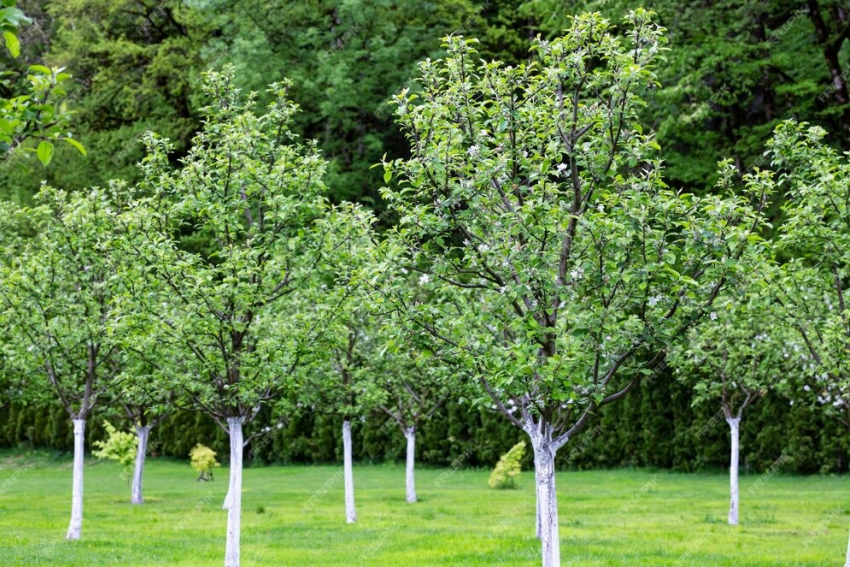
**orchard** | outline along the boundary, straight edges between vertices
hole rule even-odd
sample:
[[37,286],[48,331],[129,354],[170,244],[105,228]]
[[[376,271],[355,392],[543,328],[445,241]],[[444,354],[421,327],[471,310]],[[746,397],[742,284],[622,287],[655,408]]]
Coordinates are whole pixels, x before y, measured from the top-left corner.
[[0,552],[12,564],[41,565],[574,565],[850,565],[850,502],[846,499],[850,451],[850,164],[848,160],[847,8],[815,1],[798,10],[728,1],[702,9],[670,0],[650,11],[626,1],[565,7],[555,2],[321,3],[299,7],[256,0],[229,4],[119,0],[61,3],[5,0],[0,12],[8,71],[0,88]]

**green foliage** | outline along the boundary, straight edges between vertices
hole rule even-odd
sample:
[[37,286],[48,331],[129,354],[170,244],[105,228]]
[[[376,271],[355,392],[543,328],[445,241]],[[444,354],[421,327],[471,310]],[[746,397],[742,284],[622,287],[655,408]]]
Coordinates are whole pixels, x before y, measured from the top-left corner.
[[327,183],[331,200],[355,199],[368,206],[384,209],[377,190],[381,184],[381,172],[369,168],[386,152],[396,155],[407,153],[406,145],[393,120],[389,99],[415,78],[417,62],[427,57],[440,56],[439,44],[433,40],[444,34],[466,29],[478,19],[472,0],[438,0],[430,2],[399,2],[395,0],[318,0],[308,3],[282,3],[272,0],[248,0],[240,3],[221,3],[204,15],[208,20],[216,16],[210,12],[221,10],[228,32],[211,38],[206,47],[207,59],[229,61],[236,66],[241,83],[246,89],[259,90],[283,68],[293,83],[292,96],[303,105],[304,112],[295,117],[294,128],[306,139],[316,139],[328,162]]
[[429,420],[442,405],[451,399],[463,399],[466,394],[464,381],[456,370],[445,361],[437,359],[427,350],[419,350],[409,344],[392,346],[392,339],[388,339],[388,344],[383,348],[375,368],[375,378],[381,392],[379,408],[399,425],[403,431],[411,428],[418,429],[421,423]]
[[[63,68],[49,68],[41,64],[30,65],[25,75],[26,81],[24,92],[10,97],[0,96],[0,163],[4,163],[13,152],[35,153],[44,167],[50,164],[54,150],[54,144],[64,141],[85,155],[87,150],[68,131],[71,113],[63,100],[67,94],[64,85],[71,77]],[[33,22],[16,6],[16,0],[3,0],[0,4],[0,27],[6,47],[12,57],[17,58],[21,51],[17,34],[19,26]],[[0,86],[8,87],[16,82],[8,77],[15,72],[5,72],[0,82]],[[28,140],[38,141],[37,149],[24,144]]]
[[191,465],[194,470],[199,473],[199,480],[213,480],[212,469],[220,466],[215,457],[217,453],[205,445],[197,443],[190,452]]
[[285,390],[296,366],[312,351],[312,345],[337,316],[338,296],[324,302],[321,285],[345,291],[335,280],[345,277],[352,243],[367,233],[372,218],[357,206],[330,207],[325,199],[323,177],[326,164],[314,142],[302,142],[289,126],[298,107],[287,98],[288,82],[273,84],[269,90],[273,100],[262,115],[255,112],[254,93],[244,96],[234,85],[234,70],[207,73],[205,87],[209,104],[203,108],[204,123],[179,171],[169,164],[170,142],[152,133],[144,137],[148,153],[141,165],[144,178],[140,185],[142,196],[132,202],[119,220],[123,239],[117,244],[129,257],[124,277],[137,283],[124,298],[125,313],[135,321],[135,348],[143,352],[162,344],[181,361],[182,373],[158,372],[163,390],[182,392],[196,407],[221,418],[254,419],[261,405]]
[[116,461],[125,468],[125,472],[129,473],[132,469],[134,464],[138,443],[138,437],[132,433],[119,431],[108,421],[104,421],[104,427],[108,436],[106,440],[94,441],[94,447],[98,448],[91,454],[100,459],[107,459]]
[[722,298],[717,301],[707,321],[689,333],[685,341],[676,345],[670,352],[669,359],[679,379],[693,388],[693,403],[718,402],[727,419],[742,417],[744,409],[764,395],[770,387],[784,390],[784,382],[799,380],[809,359],[796,335],[792,334],[787,326],[780,324],[781,314],[774,307],[774,300],[764,282],[757,281],[743,287],[740,294]]
[[19,9],[15,5],[17,0],[3,0],[0,4],[0,28],[7,49],[13,58],[17,58],[20,54],[20,43],[16,34],[21,24],[28,24],[32,21]]
[[[75,137],[90,151],[88,160],[75,159],[73,147],[56,147],[52,168],[46,173],[49,183],[71,190],[106,184],[113,179],[123,179],[131,183],[139,179],[140,173],[136,165],[144,156],[144,147],[139,140],[146,131],[154,131],[171,139],[182,156],[200,123],[198,115],[201,71],[207,66],[200,54],[203,42],[215,26],[215,20],[177,0],[153,1],[119,0],[70,0],[48,3],[43,22],[49,48],[44,58],[50,66],[65,67],[75,78],[65,84],[68,99],[73,101]],[[4,181],[18,187],[24,193],[34,193],[41,179],[26,170],[10,170],[3,172]]]
[[447,59],[421,63],[422,95],[406,91],[395,98],[398,118],[412,145],[412,158],[384,161],[384,170],[400,180],[401,189],[385,188],[382,193],[401,221],[384,247],[386,270],[403,261],[424,272],[419,283],[434,294],[433,301],[417,303],[400,283],[384,290],[406,318],[409,336],[431,337],[435,352],[462,365],[469,374],[482,382],[499,410],[516,425],[550,439],[556,448],[583,428],[600,407],[621,398],[662,361],[664,348],[702,320],[720,290],[746,273],[744,250],[758,245],[766,191],[701,198],[669,190],[661,178],[661,163],[653,156],[657,145],[636,120],[646,92],[656,84],[655,65],[663,44],[662,29],[651,21],[649,13],[639,9],[626,17],[626,40],[614,36],[612,24],[598,15],[576,16],[563,38],[535,41],[536,61],[513,68],[497,62],[478,62],[474,40],[446,37]]
[[313,409],[337,414],[349,420],[357,418],[376,406],[382,398],[376,381],[378,377],[376,361],[382,348],[377,330],[378,322],[362,307],[350,305],[337,307],[342,310],[351,310],[337,314],[318,343],[320,350],[328,353],[327,357],[315,357],[313,363],[303,366],[293,384],[297,390],[300,403]]
[[[644,123],[653,125],[666,167],[667,184],[700,194],[712,191],[717,178],[716,161],[729,156],[740,175],[768,163],[762,151],[774,128],[785,119],[801,116],[832,131],[830,142],[848,150],[847,130],[850,101],[845,95],[848,72],[844,4],[836,0],[751,2],[743,0],[723,0],[705,3],[676,0],[661,0],[650,3],[675,44],[658,70],[660,84],[647,99],[647,106],[641,111]],[[513,21],[516,30],[529,22],[550,37],[558,34],[568,25],[571,14],[597,10],[610,19],[644,4],[633,0],[584,0],[570,3],[568,10],[557,0],[530,0]]]
[[109,244],[115,227],[118,204],[114,190],[93,189],[88,192],[71,194],[44,186],[37,196],[35,205],[14,210],[20,226],[29,227],[34,236],[19,233],[5,242],[7,262],[0,264],[0,310],[13,327],[12,340],[8,347],[12,365],[25,374],[38,377],[51,388],[30,388],[35,398],[43,400],[47,391],[59,397],[71,418],[85,419],[122,367],[121,324],[116,309],[117,298],[124,293],[121,279],[116,276],[118,261]]
[[521,463],[525,450],[526,442],[520,441],[501,457],[490,475],[488,482],[489,488],[506,489],[512,489],[517,488],[515,478],[521,473]]
[[780,173],[779,180],[788,197],[784,208],[785,220],[780,228],[778,246],[781,252],[792,257],[782,268],[774,282],[774,291],[784,310],[786,323],[799,334],[811,358],[808,368],[809,381],[800,395],[810,403],[816,402],[826,412],[850,428],[850,300],[847,296],[850,282],[850,161],[823,142],[826,133],[822,128],[801,123],[787,122],[778,127],[769,147],[772,161]]

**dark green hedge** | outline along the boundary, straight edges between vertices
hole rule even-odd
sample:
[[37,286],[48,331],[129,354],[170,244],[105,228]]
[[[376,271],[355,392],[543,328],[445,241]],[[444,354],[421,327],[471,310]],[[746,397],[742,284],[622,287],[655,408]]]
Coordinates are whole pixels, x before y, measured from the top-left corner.
[[[603,409],[587,430],[559,452],[560,466],[578,468],[615,467],[655,467],[685,471],[728,467],[728,427],[716,407],[692,407],[688,390],[675,382],[658,379],[635,390],[621,402]],[[824,419],[816,408],[790,404],[786,399],[770,394],[749,408],[744,416],[741,435],[742,465],[745,471],[758,472],[770,469],[781,457],[780,470],[807,473],[848,471],[849,433],[833,421]],[[525,436],[500,415],[488,410],[448,404],[420,429],[417,438],[417,457],[420,465],[492,467],[501,455]],[[298,417],[284,426],[254,440],[248,447],[248,460],[258,463],[318,463],[337,462],[341,459],[340,418],[313,413]],[[72,447],[72,428],[66,413],[58,406],[45,407],[13,405],[0,412],[0,447],[47,447],[67,451]],[[185,458],[194,443],[205,443],[219,452],[219,461],[226,461],[228,448],[227,435],[210,419],[194,412],[175,412],[151,433],[153,454]],[[355,456],[363,462],[390,462],[404,460],[405,442],[397,426],[377,412],[354,426]],[[102,407],[92,416],[87,427],[87,442],[103,438],[102,420],[111,410]],[[526,453],[526,466],[531,466],[531,455]]]

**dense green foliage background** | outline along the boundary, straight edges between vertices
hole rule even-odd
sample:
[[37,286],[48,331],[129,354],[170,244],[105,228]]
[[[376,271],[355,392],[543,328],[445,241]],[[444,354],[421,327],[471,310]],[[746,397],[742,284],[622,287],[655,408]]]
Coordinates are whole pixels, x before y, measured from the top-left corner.
[[[233,62],[243,89],[262,91],[266,84],[287,77],[293,81],[292,98],[302,107],[294,128],[303,137],[317,139],[330,164],[327,182],[332,200],[354,199],[373,209],[390,225],[377,191],[383,183],[380,169],[370,169],[382,156],[405,157],[406,147],[386,100],[410,83],[420,59],[440,56],[440,37],[451,32],[481,38],[480,53],[512,62],[523,60],[533,35],[551,36],[565,27],[567,15],[596,9],[617,22],[626,10],[644,3],[631,0],[564,1],[560,0],[435,0],[424,2],[381,0],[310,0],[283,3],[271,0],[24,0],[18,4],[34,21],[19,32],[23,51],[18,59],[0,56],[9,76],[0,86],[0,94],[7,96],[24,80],[27,66],[39,61],[67,67],[76,81],[67,102],[75,111],[75,135],[89,150],[84,160],[70,147],[58,147],[52,166],[44,171],[36,161],[13,159],[0,163],[0,197],[26,202],[44,181],[71,191],[121,177],[131,183],[139,178],[140,136],[149,129],[173,140],[179,160],[199,126],[200,72]],[[647,95],[644,122],[657,133],[670,185],[701,194],[713,188],[717,160],[731,156],[740,174],[763,163],[764,145],[776,123],[791,117],[825,126],[837,148],[849,149],[850,101],[845,79],[850,71],[850,11],[841,1],[660,0],[646,3],[668,30],[667,64],[659,70],[662,87]],[[726,425],[713,406],[691,408],[690,392],[665,373],[600,414],[601,436],[589,431],[558,456],[568,466],[657,466],[688,470],[725,464],[728,450]],[[848,470],[849,443],[845,432],[818,411],[771,393],[748,410],[742,425],[742,462],[752,470],[768,470],[786,450],[780,467],[801,472]],[[523,435],[497,414],[451,403],[420,429],[417,460],[430,464],[490,465]],[[255,443],[248,449],[256,461],[328,462],[341,455],[338,419],[311,413],[270,434],[272,442]],[[61,408],[14,405],[0,411],[0,445],[71,448],[71,425]],[[176,413],[152,433],[160,454],[184,457],[198,441],[226,454],[226,434],[197,413]],[[356,456],[375,461],[402,459],[405,441],[397,427],[376,413],[355,429]],[[101,407],[87,432],[91,440],[103,438],[99,417],[109,411]]]

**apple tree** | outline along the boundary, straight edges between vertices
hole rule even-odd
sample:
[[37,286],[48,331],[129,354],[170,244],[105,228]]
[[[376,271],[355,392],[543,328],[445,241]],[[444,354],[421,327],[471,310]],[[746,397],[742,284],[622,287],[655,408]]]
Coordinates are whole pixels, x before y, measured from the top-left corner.
[[[405,261],[423,272],[423,284],[437,291],[451,287],[450,301],[417,302],[400,282],[385,291],[414,329],[430,335],[441,358],[452,358],[480,382],[504,417],[529,435],[534,455],[543,566],[560,564],[554,454],[583,431],[600,408],[621,399],[664,361],[665,348],[706,317],[724,286],[738,277],[746,247],[757,242],[767,195],[755,194],[698,197],[673,191],[664,184],[653,138],[642,130],[637,118],[647,95],[656,85],[654,68],[662,52],[662,29],[651,21],[651,12],[636,10],[628,14],[624,31],[615,33],[613,24],[597,14],[577,16],[561,38],[534,41],[534,61],[516,66],[478,60],[473,41],[456,36],[446,38],[447,58],[422,62],[419,91],[406,91],[395,98],[397,118],[412,147],[409,159],[384,160],[385,178],[397,177],[397,188],[385,188],[382,194],[401,222],[384,247],[386,270]],[[720,191],[731,185],[732,170],[723,168]]]
[[97,189],[71,194],[45,186],[37,195],[35,206],[17,211],[30,226],[31,236],[21,235],[16,242],[5,244],[15,248],[15,254],[7,256],[0,279],[0,310],[9,325],[16,368],[32,376],[39,376],[50,388],[36,390],[50,392],[60,400],[74,425],[74,449],[72,511],[67,539],[80,539],[82,526],[84,437],[86,420],[99,398],[107,394],[123,366],[124,355],[121,346],[119,317],[115,309],[116,301],[124,292],[120,277],[116,277],[116,253],[109,247],[120,205],[114,191]]
[[319,284],[322,276],[334,273],[332,256],[363,224],[356,208],[331,208],[325,198],[324,176],[326,165],[314,142],[302,142],[289,126],[298,107],[287,98],[288,82],[270,86],[271,102],[263,113],[255,112],[255,93],[244,95],[235,87],[233,68],[206,73],[204,88],[209,104],[203,108],[203,126],[178,170],[170,168],[171,143],[151,133],[145,137],[147,154],[142,163],[141,198],[133,202],[120,220],[124,237],[121,245],[137,267],[140,282],[130,303],[138,306],[153,335],[176,353],[184,369],[163,382],[162,388],[173,391],[216,420],[230,436],[230,481],[223,507],[228,510],[225,567],[239,566],[244,425],[255,419],[263,405],[277,398],[324,319],[308,312],[285,308],[300,290]]

